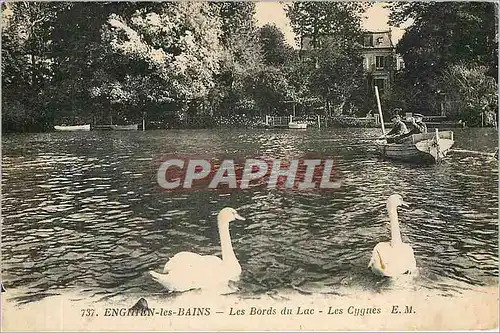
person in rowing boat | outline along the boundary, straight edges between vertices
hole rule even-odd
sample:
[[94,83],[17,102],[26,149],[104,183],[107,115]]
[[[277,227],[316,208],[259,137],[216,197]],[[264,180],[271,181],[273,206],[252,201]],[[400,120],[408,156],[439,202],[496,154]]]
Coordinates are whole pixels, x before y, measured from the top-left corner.
[[392,116],[391,120],[393,121],[393,126],[390,132],[386,134],[386,135],[381,138],[387,138],[387,143],[393,143],[399,140],[399,138],[403,135],[408,132],[408,130],[405,124],[401,119],[400,115],[396,113]]
[[408,132],[398,136],[398,137],[394,139],[396,143],[401,143],[405,138],[409,137],[414,134],[427,133],[427,128],[426,124],[422,121],[423,119],[423,115],[419,114],[414,114],[412,118],[411,116],[408,120],[410,123],[411,128]]
[[413,128],[409,131],[414,133],[411,134],[427,133],[427,127],[425,123],[423,121],[423,115],[418,113],[413,115],[411,123],[412,127]]

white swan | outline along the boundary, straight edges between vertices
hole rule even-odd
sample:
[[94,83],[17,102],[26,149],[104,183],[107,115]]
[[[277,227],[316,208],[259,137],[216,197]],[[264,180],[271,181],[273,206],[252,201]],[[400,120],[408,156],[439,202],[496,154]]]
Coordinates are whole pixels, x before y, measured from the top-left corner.
[[408,206],[400,195],[394,194],[389,197],[387,201],[387,207],[391,228],[391,242],[381,242],[376,245],[374,249],[368,266],[375,274],[383,276],[393,277],[404,274],[410,274],[416,271],[416,263],[413,250],[410,245],[402,242],[398,219],[397,208],[399,205]]
[[229,229],[229,222],[236,220],[246,220],[239,215],[235,209],[227,207],[221,210],[217,217],[218,227],[220,238],[222,256],[222,260],[216,256],[200,255],[190,252],[180,252],[173,257],[165,264],[163,273],[159,273],[152,271],[149,272],[152,276],[154,280],[161,284],[171,292],[175,291],[180,292],[195,289],[214,289],[221,290],[227,287],[229,281],[238,281],[241,273],[241,267],[236,257],[232,247]]

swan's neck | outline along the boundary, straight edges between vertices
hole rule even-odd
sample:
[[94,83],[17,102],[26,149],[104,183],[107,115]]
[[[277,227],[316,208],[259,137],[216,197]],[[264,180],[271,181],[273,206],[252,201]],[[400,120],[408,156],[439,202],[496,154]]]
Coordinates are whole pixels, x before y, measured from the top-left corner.
[[230,236],[229,227],[229,222],[222,221],[218,220],[218,226],[220,238],[222,257],[223,262],[237,261],[232,245]]
[[393,205],[388,205],[388,211],[391,229],[391,246],[397,245],[402,243],[400,230],[398,218],[397,207]]

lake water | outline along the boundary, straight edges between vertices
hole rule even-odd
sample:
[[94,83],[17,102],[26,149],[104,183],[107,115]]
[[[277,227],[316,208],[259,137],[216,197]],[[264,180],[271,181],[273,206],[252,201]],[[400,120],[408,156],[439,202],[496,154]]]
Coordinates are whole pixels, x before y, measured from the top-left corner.
[[[239,286],[243,294],[257,295],[284,288],[296,288],[334,292],[340,288],[378,290],[388,287],[366,269],[375,243],[388,240],[390,236],[385,202],[389,195],[399,192],[410,205],[410,209],[399,212],[403,240],[412,244],[420,272],[414,284],[445,294],[476,286],[493,286],[498,284],[498,162],[490,156],[463,152],[452,153],[441,165],[421,166],[382,160],[375,152],[371,138],[380,134],[377,129],[311,129],[304,131],[277,130],[183,130],[132,132],[89,132],[4,135],[2,139],[2,278],[6,289],[24,290],[15,300],[20,303],[37,301],[44,297],[78,289],[91,295],[110,296],[132,294],[148,295],[162,292],[163,288],[149,277],[147,270],[161,270],[167,259],[177,252],[185,250],[206,254],[221,254],[215,216],[222,207],[231,206],[248,219],[231,224],[233,245],[243,271]],[[217,191],[164,192],[159,190],[156,178],[159,157],[172,154],[243,158],[247,157],[292,158],[313,154],[333,159],[335,171],[342,180],[342,188],[332,191],[270,190],[262,187],[225,193]],[[498,145],[496,129],[455,129],[455,148],[492,153]]]

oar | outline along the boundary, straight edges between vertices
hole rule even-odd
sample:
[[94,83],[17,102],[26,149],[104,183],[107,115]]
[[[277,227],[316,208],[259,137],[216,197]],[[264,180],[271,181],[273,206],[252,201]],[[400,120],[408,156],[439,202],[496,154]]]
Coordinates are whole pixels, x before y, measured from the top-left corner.
[[465,153],[475,155],[481,155],[495,157],[496,153],[491,153],[478,151],[462,149],[451,149],[452,152],[461,153]]
[[[383,136],[385,136],[386,135],[385,130],[385,128],[383,116],[380,99],[378,88],[379,87],[375,85],[375,92],[377,103],[380,120],[382,131]],[[380,138],[375,138],[378,139]]]

